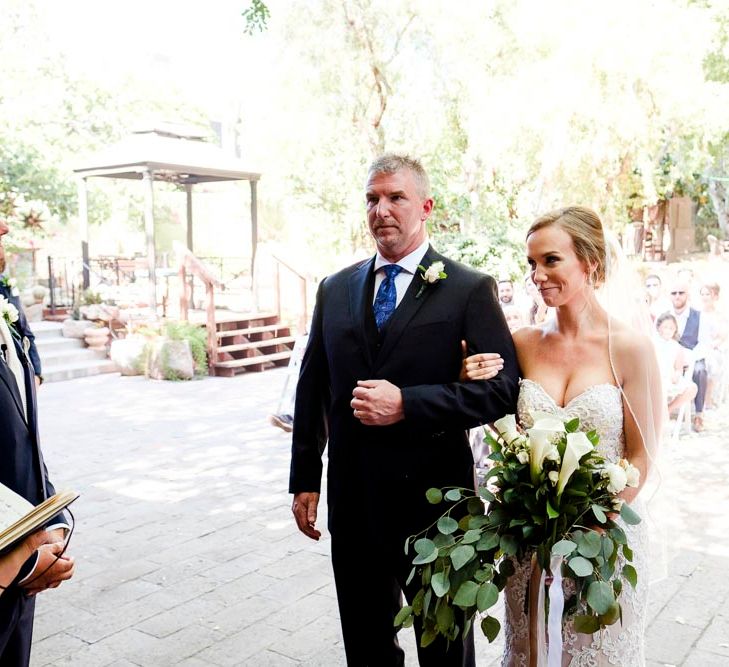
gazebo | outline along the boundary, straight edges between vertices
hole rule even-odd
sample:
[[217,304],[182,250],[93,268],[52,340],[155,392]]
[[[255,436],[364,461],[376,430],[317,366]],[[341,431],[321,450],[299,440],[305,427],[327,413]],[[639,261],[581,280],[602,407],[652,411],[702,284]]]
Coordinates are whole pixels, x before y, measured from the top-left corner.
[[90,157],[85,165],[74,170],[79,177],[79,212],[81,227],[84,289],[89,286],[89,264],[87,179],[94,177],[118,178],[143,180],[145,190],[145,229],[149,278],[150,307],[156,312],[156,255],[154,225],[154,181],[165,181],[183,186],[186,192],[187,234],[187,248],[193,252],[193,218],[192,193],[194,184],[218,181],[248,180],[250,187],[251,246],[251,271],[253,275],[257,243],[257,183],[262,174],[247,170],[239,159],[230,155],[217,146],[205,141],[201,132],[177,125],[162,125],[153,128],[133,132],[130,136]]

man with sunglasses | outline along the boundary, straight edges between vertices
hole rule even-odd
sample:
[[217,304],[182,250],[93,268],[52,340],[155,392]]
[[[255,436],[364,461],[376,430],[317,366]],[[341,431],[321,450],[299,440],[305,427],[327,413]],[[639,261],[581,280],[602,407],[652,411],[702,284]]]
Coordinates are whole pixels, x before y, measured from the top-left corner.
[[705,360],[711,344],[711,332],[709,323],[701,318],[701,312],[689,307],[689,284],[684,280],[677,280],[673,285],[670,291],[672,306],[671,312],[678,322],[679,342],[684,348],[691,350],[694,363],[692,379],[699,389],[694,400],[695,413],[693,419],[693,429],[699,433],[704,428],[703,417],[704,404],[707,387],[707,370]]

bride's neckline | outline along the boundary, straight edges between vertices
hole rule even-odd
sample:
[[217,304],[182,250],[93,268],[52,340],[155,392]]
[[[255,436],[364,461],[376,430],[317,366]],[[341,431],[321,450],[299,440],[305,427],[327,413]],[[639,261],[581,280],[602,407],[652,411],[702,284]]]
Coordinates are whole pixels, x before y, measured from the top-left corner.
[[620,388],[612,383],[607,382],[595,384],[588,387],[584,390],[574,396],[568,401],[564,405],[560,405],[554,397],[550,394],[547,391],[542,384],[537,381],[527,378],[522,378],[521,383],[528,382],[535,386],[553,403],[555,407],[561,410],[565,410],[578,399],[599,388],[605,387],[609,387],[620,393]]

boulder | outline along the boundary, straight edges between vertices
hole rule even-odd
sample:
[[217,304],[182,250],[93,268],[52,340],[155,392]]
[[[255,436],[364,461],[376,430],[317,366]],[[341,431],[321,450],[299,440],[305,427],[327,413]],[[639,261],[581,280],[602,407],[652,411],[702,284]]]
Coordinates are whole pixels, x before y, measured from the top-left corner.
[[131,336],[126,338],[113,340],[110,349],[110,359],[119,367],[121,374],[127,376],[140,375],[144,372],[145,364],[145,349],[147,342],[146,338],[135,336]]
[[165,380],[188,380],[194,378],[194,364],[189,342],[185,340],[173,340],[163,337],[159,337],[152,342],[150,352],[147,359],[146,375],[152,379]]
[[89,327],[89,322],[86,320],[75,320],[70,318],[63,321],[62,327],[62,332],[64,337],[83,339],[85,330]]

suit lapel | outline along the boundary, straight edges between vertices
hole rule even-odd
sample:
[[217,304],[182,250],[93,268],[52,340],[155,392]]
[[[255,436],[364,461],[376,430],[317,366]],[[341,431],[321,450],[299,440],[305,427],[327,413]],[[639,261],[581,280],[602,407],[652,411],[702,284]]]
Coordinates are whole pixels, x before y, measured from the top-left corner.
[[14,400],[15,404],[23,419],[23,421],[27,423],[22,406],[21,398],[19,393],[20,389],[17,385],[14,374],[9,369],[6,362],[4,360],[0,362],[0,379],[7,387]]
[[[397,308],[385,327],[383,343],[376,360],[377,367],[387,358],[401,338],[411,320],[427,301],[436,286],[425,284],[418,270],[412,280],[400,304]],[[426,268],[435,261],[441,260],[445,262],[445,259],[433,250],[431,245],[420,263]],[[426,287],[421,292],[422,286]]]
[[369,282],[373,272],[374,257],[359,266],[349,278],[349,297],[350,315],[354,324],[354,329],[359,341],[359,345],[367,360],[368,366],[372,366],[372,355],[366,326],[366,319],[367,309],[372,307],[371,303],[368,304]]

